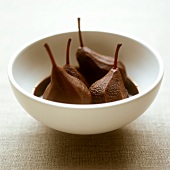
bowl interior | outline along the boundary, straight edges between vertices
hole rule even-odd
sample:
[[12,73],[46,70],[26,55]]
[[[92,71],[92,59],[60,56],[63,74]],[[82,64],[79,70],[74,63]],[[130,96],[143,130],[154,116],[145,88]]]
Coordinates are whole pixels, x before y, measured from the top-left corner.
[[[150,48],[144,44],[133,39],[129,38],[125,36],[115,34],[98,32],[90,32],[82,32],[84,43],[87,46],[97,52],[103,54],[113,57],[116,47],[117,43],[123,43],[119,53],[119,59],[125,64],[127,71],[128,76],[138,85],[141,93],[147,90],[153,85],[157,78],[159,74],[160,70],[160,64],[158,59]],[[18,53],[13,63],[12,70],[13,77],[16,83],[25,91],[31,94],[34,87],[38,82],[51,73],[51,63],[46,51],[44,47],[44,43],[48,43],[50,47],[58,65],[62,66],[65,64],[66,48],[68,38],[71,38],[72,40],[70,48],[70,61],[71,65],[79,66],[75,54],[79,45],[78,32],[72,32],[70,33],[65,33],[51,36],[34,42],[23,49]]]

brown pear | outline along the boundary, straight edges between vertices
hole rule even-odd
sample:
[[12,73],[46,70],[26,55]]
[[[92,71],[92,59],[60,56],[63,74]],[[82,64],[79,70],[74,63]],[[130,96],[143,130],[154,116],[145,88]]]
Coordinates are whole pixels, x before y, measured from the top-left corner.
[[67,44],[66,55],[66,63],[63,67],[67,73],[77,78],[83,82],[87,87],[89,86],[86,80],[83,76],[78,70],[79,69],[75,69],[77,68],[75,67],[71,65],[70,66],[69,56],[69,52],[71,40],[70,37]]
[[66,72],[64,68],[58,66],[55,61],[51,51],[48,45],[49,44],[46,44],[44,45],[47,51],[50,58],[52,64],[51,79],[51,80],[44,93],[43,96],[44,99],[53,101],[57,102],[73,104],[90,104],[91,102],[91,95],[86,85],[80,80],[75,77],[72,76]]
[[138,86],[128,77],[125,66],[120,60],[118,63],[118,67],[122,76],[123,81],[125,86],[127,90],[130,95],[135,95],[139,93]]
[[50,81],[50,76],[49,76],[47,77],[46,77],[38,83],[36,84],[38,85],[35,85],[33,92],[34,95],[38,97],[41,97],[43,94],[47,86],[49,85]]
[[[103,55],[96,52],[85,46],[84,45],[82,38],[82,35],[80,27],[80,18],[78,18],[78,30],[80,45],[76,53],[77,59],[80,66],[80,71],[86,78],[90,85],[96,81],[101,78],[109,72],[112,67],[113,69],[114,61],[112,58],[113,57]],[[129,94],[132,95],[138,94],[139,92],[137,87],[133,82],[127,75],[125,66],[124,65],[121,61],[117,61],[117,64],[123,79],[124,84],[127,89]]]
[[[67,73],[77,78],[83,82],[88,88],[89,86],[86,80],[82,74],[77,70],[80,69],[75,67],[71,65],[70,66],[69,55],[69,51],[70,47],[71,39],[69,38],[66,49],[66,63],[63,67]],[[38,83],[34,88],[33,94],[38,97],[42,96],[46,88],[50,82],[50,76],[49,76],[45,78]]]
[[96,81],[97,80],[103,77],[113,66],[106,58],[106,56],[100,54],[94,51],[87,47],[79,48],[81,47],[79,47],[76,54],[78,63],[79,63],[80,68],[80,72],[84,75],[90,85]]
[[[104,76],[108,71],[105,71],[105,68],[103,73],[103,69],[99,69],[103,67],[98,65],[104,63],[99,60],[103,60],[103,57],[99,54],[96,52],[85,46],[84,45],[82,38],[82,35],[80,27],[80,18],[78,18],[78,30],[80,46],[77,51],[76,54],[77,60],[79,64],[80,68],[80,72],[84,75],[90,85],[96,81],[97,80]],[[107,65],[104,65],[104,67],[106,66],[107,68]],[[109,65],[109,62],[108,63]]]
[[90,90],[92,98],[92,103],[96,104],[101,103],[112,102],[123,99],[128,98],[128,94],[126,89],[124,85],[122,77],[118,67],[117,66],[118,52],[122,44],[118,44],[116,50],[115,54],[114,67],[110,69],[110,71],[102,78],[98,80],[90,86],[89,90]]

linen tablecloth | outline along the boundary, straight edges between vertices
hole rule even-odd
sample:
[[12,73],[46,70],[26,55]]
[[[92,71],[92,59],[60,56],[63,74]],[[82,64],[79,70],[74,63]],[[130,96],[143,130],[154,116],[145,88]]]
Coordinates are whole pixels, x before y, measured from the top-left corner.
[[[18,0],[0,0],[0,170],[13,169],[35,170],[39,169],[43,170],[52,169],[117,169],[123,170],[125,169],[134,170],[143,169],[166,170],[170,169],[170,102],[169,98],[170,92],[170,80],[169,76],[170,72],[170,50],[169,46],[170,32],[170,1],[166,0],[135,0],[102,0],[84,1],[72,0],[68,1],[64,0],[35,0],[24,1]],[[54,32],[56,33],[68,31],[77,31],[77,17],[81,17],[82,30],[94,30],[114,32],[123,32],[137,37],[151,44],[160,54],[164,62],[165,72],[164,77],[160,91],[157,97],[149,109],[138,119],[126,126],[114,131],[102,134],[92,135],[76,135],[59,132],[51,129],[38,122],[23,110],[16,100],[11,90],[7,75],[7,69],[10,59],[17,49],[36,38]]]

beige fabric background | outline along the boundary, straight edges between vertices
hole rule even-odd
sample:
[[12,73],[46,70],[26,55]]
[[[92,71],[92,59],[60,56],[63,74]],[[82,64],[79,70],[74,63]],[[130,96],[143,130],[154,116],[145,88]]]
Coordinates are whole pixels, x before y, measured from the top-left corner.
[[[170,1],[168,0],[109,0],[78,0],[72,0],[68,1],[64,0],[31,0],[27,1],[17,0],[0,0],[0,170],[13,169],[35,170],[40,169],[44,170],[51,169],[106,169],[135,170],[142,169],[165,170],[170,169],[170,102],[169,98],[170,92],[170,80],[169,76],[170,72],[170,50],[169,46],[170,32]],[[130,34],[138,37],[151,44],[159,52],[163,59],[165,67],[165,74],[161,89],[156,99],[149,109],[138,119],[132,123],[118,130],[103,134],[87,136],[83,136],[67,134],[52,130],[38,122],[31,117],[23,110],[14,97],[10,88],[7,76],[7,67],[10,59],[14,52],[24,44],[40,36],[55,32],[73,31],[77,30],[77,17],[82,17],[82,30],[92,30],[121,32]]]

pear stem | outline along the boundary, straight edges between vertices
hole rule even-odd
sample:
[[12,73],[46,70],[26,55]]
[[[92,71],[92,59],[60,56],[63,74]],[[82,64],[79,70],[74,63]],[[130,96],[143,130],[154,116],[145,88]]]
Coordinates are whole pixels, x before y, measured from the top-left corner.
[[55,61],[49,46],[46,42],[44,45],[44,46],[46,49],[49,56],[51,60],[51,62],[53,66],[54,67],[58,66],[57,65]]
[[78,30],[79,36],[80,46],[83,47],[84,46],[83,43],[81,31],[80,26],[80,18],[78,18]]
[[68,39],[68,40],[66,52],[66,64],[70,65],[68,64],[70,64],[69,59],[69,52],[71,40],[71,38]]
[[116,49],[114,63],[114,67],[112,68],[116,69],[117,68],[118,54],[119,50],[122,45],[123,44],[118,44]]

